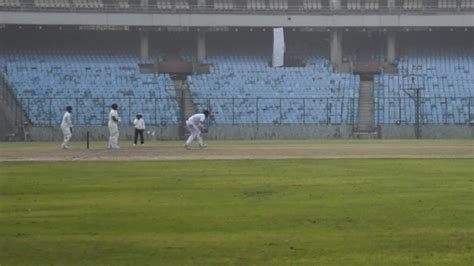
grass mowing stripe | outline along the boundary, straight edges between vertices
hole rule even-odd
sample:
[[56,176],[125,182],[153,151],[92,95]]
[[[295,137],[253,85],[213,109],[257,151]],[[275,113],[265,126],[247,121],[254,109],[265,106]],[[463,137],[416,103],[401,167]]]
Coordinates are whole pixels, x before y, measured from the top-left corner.
[[195,161],[28,163],[0,163],[0,265],[44,265],[48,264],[107,265],[139,264],[143,265],[224,264],[281,265],[285,264],[378,265],[469,265],[473,260],[473,163],[472,159],[438,159],[410,160],[375,159],[371,160],[227,160],[211,162]]

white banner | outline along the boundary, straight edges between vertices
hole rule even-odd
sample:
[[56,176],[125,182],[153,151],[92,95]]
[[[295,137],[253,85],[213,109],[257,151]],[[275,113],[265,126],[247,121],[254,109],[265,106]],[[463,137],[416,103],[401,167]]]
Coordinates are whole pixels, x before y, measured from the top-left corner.
[[275,67],[280,67],[284,65],[285,42],[284,39],[284,31],[282,27],[278,28],[274,28],[273,31],[274,40],[273,45],[273,51],[272,66]]

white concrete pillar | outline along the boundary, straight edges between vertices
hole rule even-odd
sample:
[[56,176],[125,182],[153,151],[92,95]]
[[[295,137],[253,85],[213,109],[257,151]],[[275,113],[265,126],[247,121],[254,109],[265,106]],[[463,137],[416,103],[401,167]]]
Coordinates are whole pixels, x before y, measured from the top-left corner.
[[394,63],[396,59],[396,35],[395,31],[391,30],[387,32],[387,62],[390,63]]
[[331,62],[334,66],[338,66],[342,64],[343,43],[342,36],[342,31],[339,29],[333,29],[333,31],[331,31],[330,40],[330,56]]
[[141,31],[140,34],[140,58],[141,60],[145,60],[149,59],[149,32],[147,31]]
[[202,31],[199,31],[197,35],[197,56],[198,62],[201,62],[205,60],[207,56],[206,51],[206,33]]

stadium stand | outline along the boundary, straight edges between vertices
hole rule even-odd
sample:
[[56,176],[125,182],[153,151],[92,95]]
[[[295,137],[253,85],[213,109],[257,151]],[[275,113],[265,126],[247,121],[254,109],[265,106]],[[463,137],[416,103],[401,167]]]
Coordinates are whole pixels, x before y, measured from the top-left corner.
[[160,9],[172,9],[173,7],[172,2],[169,0],[159,0],[161,1],[156,1],[157,8]]
[[209,105],[208,98],[212,100],[211,107],[217,124],[252,123],[296,123],[349,124],[356,120],[352,111],[357,102],[353,99],[357,98],[358,76],[347,74],[334,74],[327,71],[313,72],[320,69],[325,60],[318,58],[310,58],[308,67],[302,68],[272,68],[268,66],[268,58],[260,57],[239,57],[215,56],[207,61],[213,65],[213,74],[188,77],[188,81],[195,101],[201,109],[205,108]]
[[306,45],[295,46],[290,42],[288,46],[288,52],[295,50],[305,55],[303,67],[285,67],[275,68],[270,66],[271,58],[268,52],[264,39],[260,38],[250,43],[244,40],[256,37],[243,34],[232,37],[222,38],[228,40],[211,40],[211,43],[218,43],[222,44],[209,47],[209,55],[205,63],[211,66],[209,74],[188,76],[188,84],[194,101],[198,109],[211,108],[216,124],[250,124],[255,123],[278,124],[308,123],[327,124],[351,124],[357,121],[357,115],[353,110],[357,110],[358,100],[359,76],[348,74],[336,74],[323,51],[328,50],[317,43],[308,43],[301,39],[293,43],[305,42]]
[[72,0],[73,4],[75,8],[94,9],[103,8],[104,6],[102,0]]
[[421,0],[404,0],[402,6],[404,10],[418,10],[423,8],[423,1]]
[[303,10],[317,10],[322,9],[322,0],[303,0]]
[[379,1],[377,0],[366,0],[364,6],[365,10],[375,10],[379,9]]
[[264,0],[247,0],[247,8],[250,10],[265,10],[267,8]]
[[176,0],[175,3],[175,8],[178,9],[189,9],[189,2],[186,0]]
[[21,5],[21,4],[20,0],[0,0],[0,7],[20,7]]
[[413,93],[412,88],[422,87],[421,106],[421,119],[423,124],[468,124],[474,117],[470,117],[474,109],[474,46],[468,46],[468,42],[459,42],[461,46],[443,46],[433,41],[431,45],[418,39],[412,38],[418,41],[418,46],[412,43],[404,45],[398,65],[399,74],[391,74],[379,75],[375,77],[375,119],[378,124],[395,123],[415,123],[415,101],[408,96]]
[[350,10],[358,10],[362,8],[362,3],[361,5],[362,0],[348,0],[347,3],[347,9]]
[[231,0],[215,0],[214,3],[214,9],[219,10],[232,10],[234,8],[233,1]]
[[373,13],[400,11],[400,10],[414,12],[436,12],[436,10],[442,12],[454,10],[462,11],[466,11],[474,9],[474,0],[397,0],[395,6],[390,6],[387,1],[371,0],[347,0],[336,3],[335,1],[311,0],[244,0],[240,1],[228,0],[221,0],[207,1],[207,5],[198,5],[195,0],[154,0],[152,1],[106,0],[30,0],[26,1],[14,0],[0,0],[0,7],[11,9],[33,10],[38,7],[41,11],[46,8],[56,8],[69,9],[72,11],[79,9],[85,9],[80,12],[93,9],[100,9],[105,12],[116,12],[116,8],[123,9],[133,9],[134,12],[162,12],[191,11],[195,10],[200,12],[204,9],[208,12],[214,11],[239,12],[246,9],[256,12],[276,12],[281,13],[282,11],[292,13],[328,11],[328,9],[341,9],[345,11],[361,12],[361,11]]
[[70,4],[68,0],[35,0],[34,3],[36,7],[47,8],[69,8],[70,6]]
[[130,7],[129,2],[128,0],[119,0],[118,5],[119,3],[119,8],[124,9],[128,9]]
[[[358,75],[336,73],[329,62],[324,34],[288,33],[287,53],[303,62],[299,65],[276,68],[270,67],[271,59],[270,32],[259,31],[251,33],[239,32],[214,33],[208,35],[208,58],[203,62],[210,65],[210,74],[188,75],[187,83],[197,110],[212,108],[214,115],[214,124],[287,123],[351,124],[358,122],[358,103],[360,80]],[[140,74],[138,66],[141,62],[136,55],[130,53],[131,48],[95,48],[96,42],[91,46],[61,44],[62,50],[39,43],[35,47],[24,48],[13,45],[0,51],[0,63],[3,75],[16,91],[35,124],[40,125],[51,123],[49,116],[51,110],[53,123],[57,122],[65,105],[70,104],[79,110],[76,119],[78,124],[102,124],[111,99],[117,99],[123,116],[133,117],[134,112],[155,113],[153,120],[174,123],[180,122],[180,108],[177,103],[174,85],[169,75],[159,74]],[[473,120],[474,100],[474,49],[462,31],[456,38],[449,37],[454,43],[436,41],[435,37],[441,35],[417,32],[409,34],[399,33],[398,74],[381,74],[374,77],[375,124],[415,123],[415,103],[406,92],[411,88],[404,75],[417,75],[417,82],[423,80],[422,105],[422,121],[426,124],[466,124]],[[344,53],[347,60],[360,62],[366,60],[384,62],[383,47],[366,43],[383,43],[383,34],[370,33],[371,38],[367,39],[368,32],[346,32],[346,37],[352,41],[352,46],[345,46]],[[146,63],[151,63],[165,55],[170,58],[180,58],[186,61],[196,61],[196,52],[192,34],[185,33],[161,35],[150,46],[159,46],[162,52],[154,54]],[[82,35],[79,39],[89,39]]]
[[156,1],[156,7],[159,9],[172,9],[173,7],[172,3],[170,3],[172,2],[168,0],[165,0],[161,1]]
[[460,7],[463,9],[474,9],[474,0],[461,0],[460,3]]
[[287,0],[269,0],[269,9],[272,10],[287,10],[288,8],[288,4]]
[[439,0],[438,3],[438,8],[443,9],[454,9],[458,6],[457,5],[455,0]]
[[124,123],[131,123],[136,112],[143,112],[148,119],[173,124],[178,123],[178,106],[175,98],[176,94],[169,75],[160,75],[156,74],[148,75],[140,74],[138,67],[138,58],[125,52],[110,54],[110,51],[71,51],[35,50],[3,50],[1,56],[4,63],[4,74],[28,112],[30,118],[35,125],[47,125],[51,123],[56,124],[60,119],[65,105],[72,105],[76,112],[75,123],[96,125],[105,123],[107,113],[112,102],[119,103],[120,111]]

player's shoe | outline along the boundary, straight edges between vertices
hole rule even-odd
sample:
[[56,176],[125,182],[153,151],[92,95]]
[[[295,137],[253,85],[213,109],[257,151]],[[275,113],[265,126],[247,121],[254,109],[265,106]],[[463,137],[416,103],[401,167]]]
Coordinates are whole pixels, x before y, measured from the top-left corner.
[[133,146],[136,146],[136,144],[133,144]]
[[69,146],[63,144],[62,143],[61,148],[66,150],[69,149]]
[[199,144],[199,147],[202,151],[202,149],[207,148],[207,144],[203,143],[205,144],[200,145],[202,144]]
[[190,150],[191,149],[189,145],[186,144],[185,143],[183,147],[188,150]]

